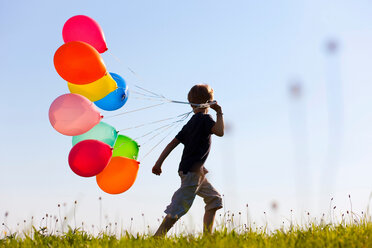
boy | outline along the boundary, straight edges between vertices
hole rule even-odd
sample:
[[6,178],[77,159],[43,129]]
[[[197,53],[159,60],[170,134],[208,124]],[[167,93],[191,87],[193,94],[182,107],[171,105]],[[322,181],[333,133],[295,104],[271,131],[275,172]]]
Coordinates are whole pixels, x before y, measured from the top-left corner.
[[209,154],[211,143],[211,133],[221,137],[224,135],[224,125],[222,109],[216,102],[209,106],[216,111],[217,117],[215,122],[208,113],[208,107],[198,107],[198,104],[210,103],[213,99],[213,89],[208,85],[194,85],[188,93],[188,99],[193,109],[194,115],[170,143],[164,149],[152,170],[153,174],[160,175],[162,171],[161,168],[162,164],[171,151],[180,143],[184,144],[184,149],[178,171],[181,178],[181,187],[174,193],[171,203],[165,210],[166,216],[154,236],[164,235],[169,231],[176,221],[188,211],[192,204],[196,195],[203,197],[206,205],[203,222],[204,226],[203,232],[211,234],[216,211],[222,207],[222,198],[204,176],[209,171],[203,166]]

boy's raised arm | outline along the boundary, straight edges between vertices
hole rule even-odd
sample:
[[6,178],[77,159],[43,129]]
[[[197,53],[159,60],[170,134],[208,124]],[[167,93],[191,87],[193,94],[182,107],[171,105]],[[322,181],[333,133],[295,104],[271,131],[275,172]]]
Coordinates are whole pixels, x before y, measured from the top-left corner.
[[216,103],[211,105],[210,107],[216,111],[217,117],[215,125],[212,128],[212,133],[218,136],[222,137],[224,134],[224,123],[222,110],[221,106],[218,105],[217,102]]
[[155,175],[160,175],[162,172],[161,167],[164,161],[170,153],[180,142],[178,139],[174,138],[165,148],[159,157],[156,163],[153,167],[152,169],[152,173],[157,174]]

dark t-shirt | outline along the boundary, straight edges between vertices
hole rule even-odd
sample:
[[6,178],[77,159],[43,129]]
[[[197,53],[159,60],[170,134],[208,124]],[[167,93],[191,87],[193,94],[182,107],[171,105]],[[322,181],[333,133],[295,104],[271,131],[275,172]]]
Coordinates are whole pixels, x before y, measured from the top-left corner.
[[188,122],[176,136],[175,138],[184,144],[184,148],[181,161],[179,166],[179,170],[186,174],[188,171],[194,172],[198,172],[201,168],[206,160],[209,154],[211,143],[211,130],[215,123],[215,122],[209,114],[197,113],[192,116],[192,117]]

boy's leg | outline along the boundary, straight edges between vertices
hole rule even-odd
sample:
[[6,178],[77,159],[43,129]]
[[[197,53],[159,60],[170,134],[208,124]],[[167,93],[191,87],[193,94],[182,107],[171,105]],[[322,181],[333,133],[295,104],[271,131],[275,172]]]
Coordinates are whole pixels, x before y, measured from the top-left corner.
[[197,192],[195,193],[198,195],[203,198],[206,205],[205,208],[205,212],[204,216],[203,221],[204,228],[203,229],[204,233],[212,233],[215,216],[217,210],[222,208],[222,198],[215,188],[211,185],[207,179],[205,178],[199,187]]
[[165,236],[169,230],[170,230],[177,220],[176,218],[171,218],[168,214],[164,219],[163,221],[154,235],[155,236]]
[[181,183],[181,187],[176,191],[172,197],[171,204],[166,207],[165,213],[167,214],[154,236],[161,236],[166,234],[172,227],[176,221],[180,218],[186,213],[187,213],[191,206],[194,200],[196,195],[196,191],[199,183],[199,178],[197,174],[191,172],[184,174],[180,171]]
[[203,232],[205,234],[211,234],[213,229],[213,225],[215,217],[216,211],[220,208],[213,208],[215,209],[206,210],[204,215],[203,222],[203,227],[204,225]]

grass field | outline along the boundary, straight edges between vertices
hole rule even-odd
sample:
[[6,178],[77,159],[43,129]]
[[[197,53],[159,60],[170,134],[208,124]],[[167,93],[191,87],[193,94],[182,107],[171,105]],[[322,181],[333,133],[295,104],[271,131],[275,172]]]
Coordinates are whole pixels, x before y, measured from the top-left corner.
[[358,224],[349,224],[351,225],[340,224],[336,226],[330,225],[313,225],[306,228],[292,228],[289,230],[278,230],[270,234],[263,231],[253,230],[249,229],[244,232],[240,232],[223,230],[217,231],[212,235],[202,236],[184,235],[162,238],[155,238],[145,235],[140,235],[136,236],[125,234],[119,238],[114,235],[103,233],[94,237],[85,232],[71,229],[63,235],[47,235],[43,229],[38,230],[34,229],[32,236],[27,235],[23,238],[15,234],[9,235],[0,241],[0,247],[367,247],[372,247],[372,226],[371,222],[363,222]]
[[287,247],[363,247],[367,248],[372,247],[372,224],[371,217],[366,213],[359,215],[348,211],[339,218],[332,217],[328,220],[321,218],[318,220],[309,216],[306,224],[298,225],[292,223],[288,226],[273,230],[268,230],[267,226],[256,226],[234,223],[234,219],[233,215],[226,215],[216,220],[216,229],[212,235],[192,234],[188,234],[181,230],[175,235],[170,235],[164,238],[153,238],[151,233],[143,234],[131,234],[123,229],[119,231],[115,228],[106,226],[105,230],[93,236],[89,231],[85,231],[83,226],[78,228],[74,228],[67,226],[65,231],[63,231],[63,226],[58,224],[58,218],[53,225],[45,220],[45,224],[39,227],[31,226],[22,231],[12,232],[3,222],[3,233],[0,242],[0,247]]

